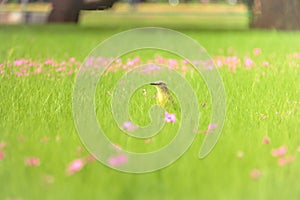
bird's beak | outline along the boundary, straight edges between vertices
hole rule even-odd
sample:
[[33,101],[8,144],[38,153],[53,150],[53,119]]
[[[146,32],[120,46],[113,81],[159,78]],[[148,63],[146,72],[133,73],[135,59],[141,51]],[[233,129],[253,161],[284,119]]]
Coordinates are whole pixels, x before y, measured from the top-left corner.
[[153,82],[151,83],[149,84],[151,85],[157,85],[157,83]]

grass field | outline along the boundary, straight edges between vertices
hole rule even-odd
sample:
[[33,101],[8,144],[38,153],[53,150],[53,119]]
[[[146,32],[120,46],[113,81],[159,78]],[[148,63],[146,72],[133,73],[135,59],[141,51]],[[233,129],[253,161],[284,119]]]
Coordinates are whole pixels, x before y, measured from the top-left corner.
[[[197,96],[200,105],[207,104],[200,107],[202,116],[196,138],[191,147],[177,162],[162,170],[151,173],[137,175],[117,172],[99,163],[92,158],[80,141],[74,125],[72,113],[72,92],[78,67],[91,50],[100,42],[122,29],[50,25],[52,26],[0,26],[0,95],[0,199],[164,199],[297,199],[300,194],[298,185],[300,158],[299,113],[300,105],[299,75],[300,65],[299,32],[253,31],[204,31],[180,30],[203,45],[219,67],[226,91],[227,112],[225,125],[220,139],[212,152],[203,161],[197,158],[209,122],[210,110],[210,99],[203,82],[194,72],[187,70],[185,76],[197,92]],[[172,135],[175,126],[168,124],[161,136],[146,142],[133,143],[133,139],[125,138],[113,123],[109,109],[97,104],[97,115],[101,124],[109,131],[112,141],[125,149],[145,151],[167,143]],[[146,97],[141,96],[140,90],[133,96],[131,111],[134,120],[141,124],[149,122],[145,112],[139,111],[137,106],[141,102],[147,108],[155,103],[153,87],[145,86],[147,93]],[[124,70],[118,69],[106,77],[104,93],[100,93],[99,88],[96,97],[97,102],[109,101],[110,97],[109,93]],[[135,54],[126,55],[122,60],[123,65],[128,65],[128,59],[132,59],[139,55],[140,59],[146,61],[155,57],[149,53],[139,52]],[[82,164],[83,168],[71,169],[75,162]],[[172,55],[165,55],[166,60]]]

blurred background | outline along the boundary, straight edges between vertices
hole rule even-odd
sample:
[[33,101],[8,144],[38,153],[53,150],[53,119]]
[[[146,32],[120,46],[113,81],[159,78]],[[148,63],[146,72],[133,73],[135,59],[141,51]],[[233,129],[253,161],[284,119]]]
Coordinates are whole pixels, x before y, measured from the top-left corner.
[[0,0],[0,24],[7,24],[34,23],[78,23],[82,25],[114,27],[162,26],[170,28],[175,28],[177,27],[195,29],[240,29],[259,28],[272,29],[295,30],[300,29],[300,2],[296,0],[208,0],[138,0],[51,0]]

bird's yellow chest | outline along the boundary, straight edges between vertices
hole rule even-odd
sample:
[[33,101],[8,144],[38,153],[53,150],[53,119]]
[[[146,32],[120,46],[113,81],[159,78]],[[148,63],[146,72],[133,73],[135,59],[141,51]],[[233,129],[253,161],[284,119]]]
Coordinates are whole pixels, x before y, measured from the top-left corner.
[[164,98],[165,99],[163,94],[160,92],[158,92],[157,95],[157,101],[160,105],[164,104],[164,100],[165,102]]
[[166,105],[165,104],[168,100],[168,95],[162,91],[160,90],[158,90],[157,97],[157,103],[162,106]]

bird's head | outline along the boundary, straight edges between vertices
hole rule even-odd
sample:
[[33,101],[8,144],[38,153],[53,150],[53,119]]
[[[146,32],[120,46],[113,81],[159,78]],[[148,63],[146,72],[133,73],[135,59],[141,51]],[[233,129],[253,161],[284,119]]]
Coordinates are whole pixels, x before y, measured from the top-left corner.
[[167,84],[165,82],[161,81],[155,81],[157,82],[153,82],[149,84],[152,85],[156,87],[159,92],[168,93],[169,92],[168,89]]
[[158,81],[150,83],[150,85],[153,85],[159,87],[167,87],[167,84],[165,82],[161,81]]

